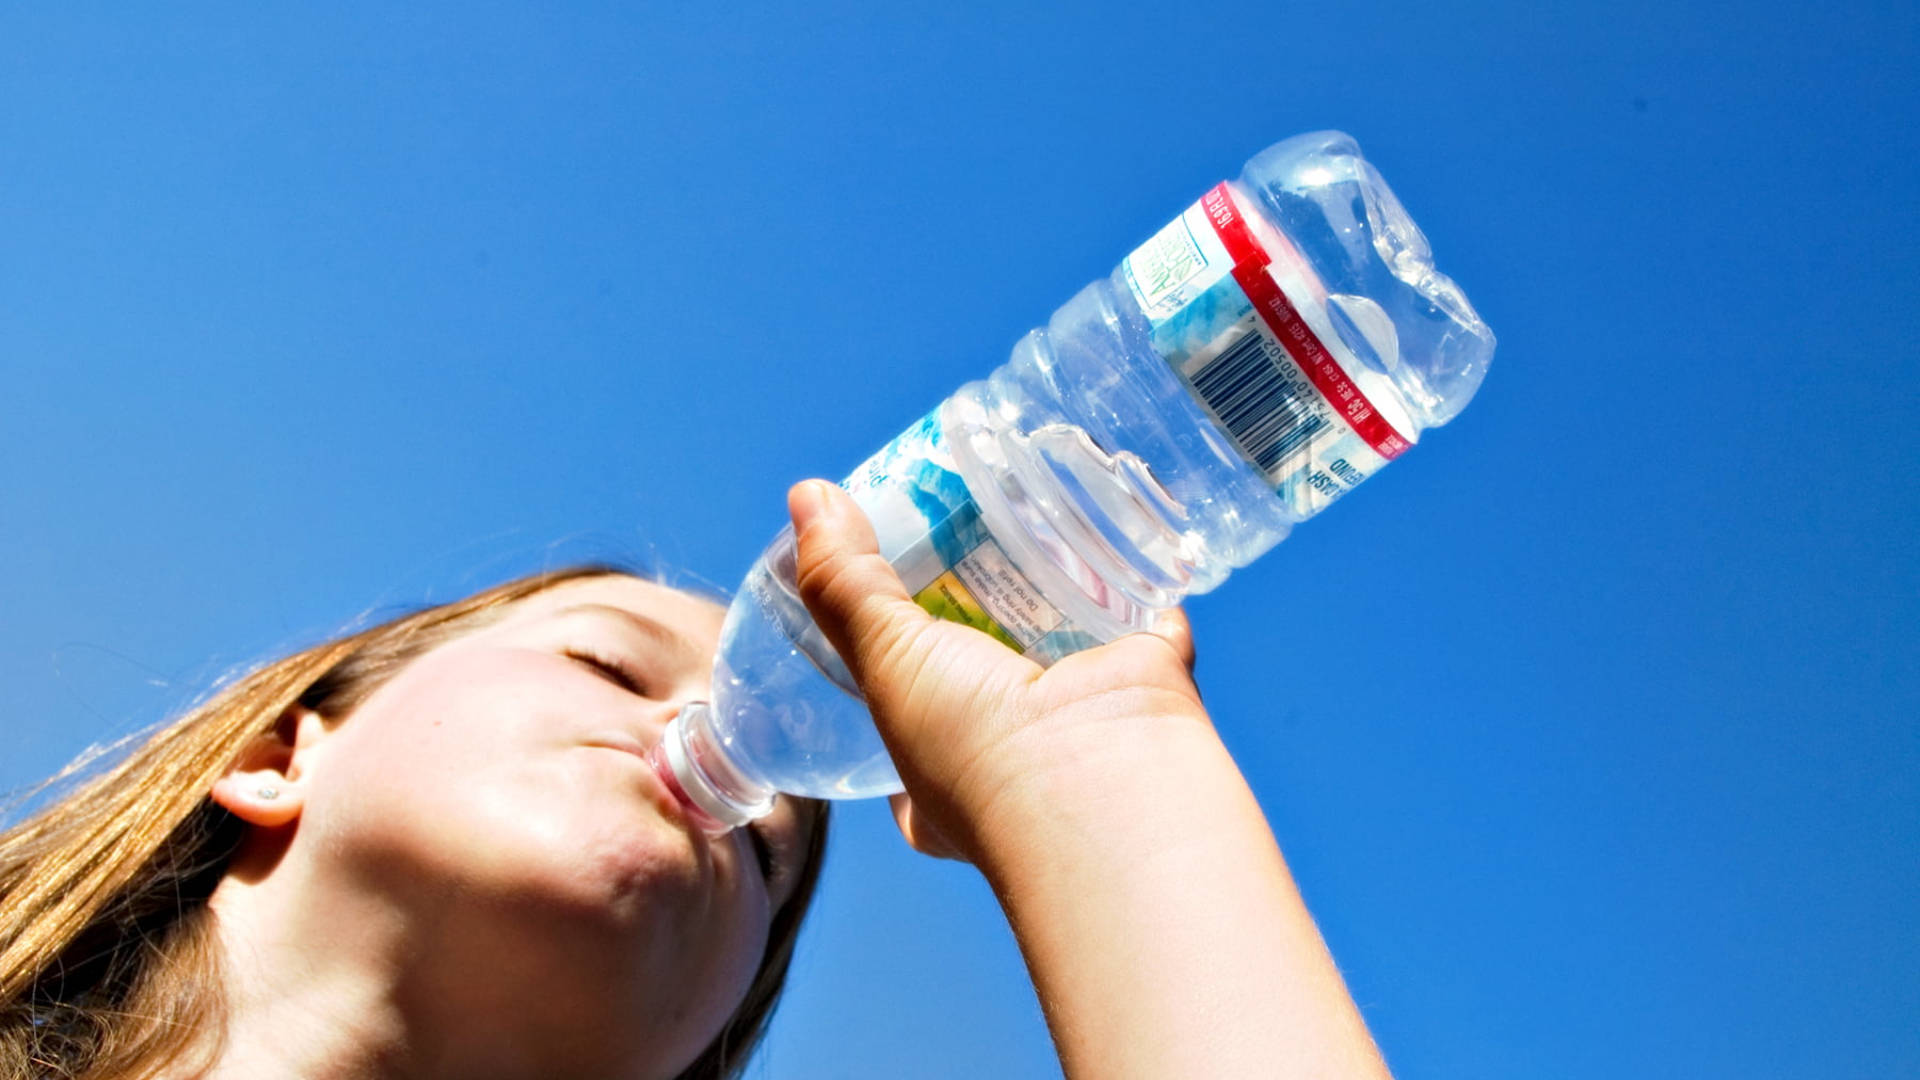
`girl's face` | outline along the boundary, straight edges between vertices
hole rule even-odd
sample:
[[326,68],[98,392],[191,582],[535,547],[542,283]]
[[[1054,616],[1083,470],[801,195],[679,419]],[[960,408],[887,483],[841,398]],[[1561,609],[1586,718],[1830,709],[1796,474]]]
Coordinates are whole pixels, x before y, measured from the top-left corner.
[[[296,844],[316,870],[381,912],[430,928],[413,992],[443,1003],[448,995],[513,997],[517,1020],[539,1022],[541,1009],[575,1033],[604,1013],[607,1038],[631,1042],[656,1061],[686,1063],[714,1037],[744,995],[763,955],[772,913],[790,897],[808,839],[789,799],[756,826],[711,839],[690,823],[644,759],[682,703],[705,698],[724,610],[709,601],[634,578],[607,576],[568,582],[514,604],[504,617],[431,650],[408,665],[296,757],[303,801]],[[530,1004],[515,989],[538,988]]]

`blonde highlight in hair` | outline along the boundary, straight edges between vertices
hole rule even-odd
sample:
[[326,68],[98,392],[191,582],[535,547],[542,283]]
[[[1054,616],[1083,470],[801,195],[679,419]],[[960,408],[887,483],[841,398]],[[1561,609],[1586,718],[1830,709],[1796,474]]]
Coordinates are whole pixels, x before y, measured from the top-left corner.
[[[220,1053],[224,1014],[212,913],[207,904],[247,826],[210,801],[208,793],[254,739],[273,730],[297,707],[337,721],[414,657],[503,613],[506,605],[567,581],[626,572],[596,564],[548,572],[506,583],[449,604],[424,609],[299,652],[253,670],[146,738],[115,765],[0,836],[0,1078],[54,1077],[87,1080],[201,1070]],[[823,852],[826,808],[814,809],[811,846],[797,895],[776,918],[766,955],[745,1003],[687,1077],[737,1076],[775,1005]],[[85,757],[50,782],[61,782],[89,762]]]

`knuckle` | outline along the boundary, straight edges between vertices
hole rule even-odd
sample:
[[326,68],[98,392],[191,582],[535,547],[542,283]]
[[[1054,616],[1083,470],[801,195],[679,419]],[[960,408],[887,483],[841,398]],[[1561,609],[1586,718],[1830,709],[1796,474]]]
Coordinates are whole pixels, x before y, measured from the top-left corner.
[[796,584],[802,599],[810,605],[821,601],[837,611],[851,613],[863,599],[877,593],[876,584],[885,579],[877,576],[889,570],[890,566],[878,553],[856,553],[839,551],[827,553],[814,559],[802,558],[796,568]]
[[803,601],[811,608],[833,604],[845,590],[843,584],[847,568],[847,557],[838,553],[830,553],[824,556],[812,559],[802,558],[796,568],[796,586]]
[[826,586],[833,576],[833,569],[825,563],[819,562],[809,563],[803,562],[797,567],[795,581],[796,588],[802,600],[809,609],[817,609],[823,599]]
[[916,626],[876,616],[873,620],[874,631],[863,643],[864,658],[869,669],[888,673],[890,681],[903,689],[909,699],[913,697],[924,674],[924,657],[920,656],[918,646],[920,635]]

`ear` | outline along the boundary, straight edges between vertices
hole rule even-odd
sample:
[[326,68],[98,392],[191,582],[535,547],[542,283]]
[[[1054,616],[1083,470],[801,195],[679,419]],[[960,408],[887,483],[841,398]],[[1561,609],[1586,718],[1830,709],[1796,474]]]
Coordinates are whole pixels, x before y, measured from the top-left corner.
[[236,759],[225,776],[216,781],[210,793],[212,800],[250,825],[271,828],[292,824],[300,817],[311,776],[308,766],[313,750],[328,732],[319,714],[307,709],[293,709],[282,716],[273,730],[255,737]]

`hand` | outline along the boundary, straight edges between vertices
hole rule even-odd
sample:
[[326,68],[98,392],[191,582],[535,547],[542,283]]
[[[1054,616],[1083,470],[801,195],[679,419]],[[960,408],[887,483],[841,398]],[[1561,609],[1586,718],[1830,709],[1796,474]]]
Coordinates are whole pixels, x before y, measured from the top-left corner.
[[980,866],[1018,939],[1068,1077],[1386,1077],[1386,1071],[1284,864],[1258,803],[1213,730],[1191,679],[1192,640],[1182,617],[1065,658],[1044,670],[983,633],[932,617],[915,604],[877,548],[872,529],[850,497],[831,485],[810,480],[791,491],[800,595],[857,680],[911,798],[901,828],[921,849],[958,855]]
[[930,854],[975,860],[981,825],[994,817],[1025,812],[1077,782],[1098,785],[1121,770],[1149,767],[1157,736],[1211,727],[1190,674],[1194,656],[1190,625],[1180,611],[1167,612],[1151,630],[1069,656],[1044,669],[978,630],[935,618],[915,603],[878,549],[872,528],[851,496],[825,481],[807,481],[788,493],[798,548],[797,577],[801,597],[854,676],[905,784],[908,798],[895,797],[895,818],[912,846]]

